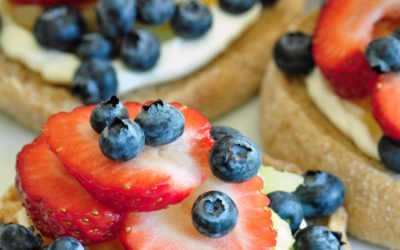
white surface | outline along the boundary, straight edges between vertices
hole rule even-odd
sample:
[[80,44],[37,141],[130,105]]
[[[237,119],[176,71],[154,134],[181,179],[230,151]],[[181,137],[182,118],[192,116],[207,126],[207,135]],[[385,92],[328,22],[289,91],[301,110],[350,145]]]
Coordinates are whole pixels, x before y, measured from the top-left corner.
[[[3,193],[9,186],[13,184],[15,160],[17,154],[24,145],[32,141],[35,135],[0,113],[0,158],[1,162],[0,167],[1,170],[0,175],[0,193]],[[227,125],[239,129],[242,133],[255,141],[258,145],[262,145],[261,140],[260,130],[258,116],[258,100],[253,100],[239,109],[217,121],[216,124]],[[373,247],[353,239],[351,239],[353,250],[379,250],[384,248]]]

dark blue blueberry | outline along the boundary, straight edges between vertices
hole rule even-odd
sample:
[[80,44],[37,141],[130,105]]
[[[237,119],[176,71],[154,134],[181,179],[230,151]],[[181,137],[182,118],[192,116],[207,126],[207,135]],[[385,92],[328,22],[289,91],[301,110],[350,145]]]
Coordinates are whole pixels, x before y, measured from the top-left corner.
[[212,16],[210,11],[207,6],[200,2],[196,0],[190,0],[181,2],[177,7],[175,15],[171,22],[172,27],[179,36],[186,38],[197,38],[202,36],[211,28],[212,24]]
[[279,1],[277,0],[261,0],[262,3],[264,7],[269,7],[274,5]]
[[160,56],[160,42],[158,38],[150,31],[144,30],[136,30],[131,32],[124,37],[122,41],[121,50],[121,56],[123,61],[128,68],[135,70],[149,70],[155,66]]
[[214,140],[217,141],[223,137],[228,136],[240,136],[241,134],[239,131],[233,128],[226,126],[212,126],[211,131],[211,135]]
[[379,153],[382,163],[389,169],[395,172],[400,173],[400,146],[399,142],[391,139],[385,136],[383,136],[380,140],[378,145]]
[[257,2],[257,0],[219,0],[219,6],[225,11],[232,14],[241,14],[247,11],[253,7]]
[[185,125],[185,118],[180,110],[168,104],[161,100],[159,100],[147,106],[143,106],[142,110],[135,119],[135,122],[139,124],[144,131],[145,137],[146,145],[153,146],[159,146],[163,145],[168,144],[176,140],[183,134]]
[[117,97],[113,96],[110,99],[97,105],[95,109],[91,112],[90,122],[92,127],[96,132],[100,134],[105,128],[111,124],[115,118],[124,119],[129,119],[129,112],[119,100]]
[[302,204],[305,218],[317,218],[324,217],[328,216],[332,214],[343,204],[345,197],[345,190],[343,184],[337,177],[326,172],[316,171],[309,171],[304,174],[304,185],[300,186],[294,193],[299,199]]
[[217,191],[209,191],[199,196],[195,202],[192,208],[192,220],[193,224],[197,231],[204,235],[208,237],[217,238],[227,235],[234,228],[237,223],[239,214],[237,208],[235,204],[229,196],[221,192]]
[[136,157],[143,151],[144,147],[144,135],[143,131],[138,124],[128,119],[123,120],[116,118],[109,126],[105,128],[101,134],[99,143],[102,153],[108,158],[115,161],[122,162],[130,160]]
[[46,8],[44,11],[36,20],[33,28],[33,32],[37,41],[41,46],[52,49],[69,51],[74,49],[79,43],[85,31],[85,26],[84,21],[79,11],[71,6],[62,5]]
[[136,0],[100,0],[96,7],[97,18],[99,27],[101,32],[108,37],[115,38],[126,34],[131,31],[136,17]]
[[137,6],[137,10],[138,20],[145,24],[154,25],[159,25],[165,23],[169,21],[173,18],[176,8],[174,0],[138,0]]
[[289,75],[293,75],[306,74],[310,72],[315,66],[314,60],[312,54],[312,38],[308,35],[301,32],[291,32],[284,35],[278,40],[274,47],[273,54],[276,65],[284,72]]
[[14,224],[3,224],[0,230],[0,249],[9,250],[39,250],[42,243],[42,239],[39,235],[35,235],[34,228],[26,228],[20,225]]
[[70,237],[61,237],[57,239],[46,249],[49,250],[84,250],[84,248],[80,242],[74,238]]
[[395,30],[393,34],[393,38],[394,37],[399,40],[400,40],[400,28],[399,28]]
[[328,228],[321,226],[308,226],[308,227],[299,231],[295,238],[295,242],[294,247],[295,250],[340,250],[342,244],[341,239],[341,234],[339,233],[330,231]]
[[96,33],[92,33],[84,36],[76,51],[78,56],[83,60],[94,59],[92,58],[102,59],[106,60],[111,59],[114,53],[114,47],[112,41],[108,39],[100,34]]
[[272,193],[268,194],[268,198],[270,199],[270,203],[269,207],[281,217],[281,218],[289,223],[292,233],[295,233],[299,228],[301,223],[304,218],[303,208],[300,202],[297,197],[293,194],[281,191],[277,191]]
[[366,58],[371,69],[379,74],[383,73],[394,72],[400,71],[400,41],[393,37],[385,37],[383,38],[379,38],[371,42],[368,46],[366,50]]
[[209,161],[213,174],[221,180],[229,182],[243,182],[248,180],[257,175],[259,169],[261,165],[261,154],[256,144],[249,139],[243,136],[226,136],[217,141],[212,148]]
[[96,59],[84,61],[82,63],[76,72],[73,79],[73,83],[72,92],[75,96],[79,97],[84,104],[95,104],[108,99],[112,96],[116,95],[117,87],[117,80],[116,73],[114,69],[109,61]]

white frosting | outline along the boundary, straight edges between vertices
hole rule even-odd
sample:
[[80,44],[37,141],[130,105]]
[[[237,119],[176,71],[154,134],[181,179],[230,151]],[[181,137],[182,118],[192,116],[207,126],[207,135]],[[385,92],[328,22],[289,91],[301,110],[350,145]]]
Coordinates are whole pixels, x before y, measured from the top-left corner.
[[349,101],[343,99],[336,95],[329,85],[329,84],[320,71],[316,68],[306,79],[306,85],[309,96],[324,115],[344,134],[355,143],[358,148],[367,155],[378,160],[379,160],[378,148],[377,143],[374,139],[373,135],[368,126],[362,118],[366,111]]
[[[120,60],[115,60],[113,64],[116,70],[119,83],[118,94],[122,94],[141,87],[159,84],[178,79],[188,75],[206,65],[220,54],[252,24],[257,19],[261,12],[261,4],[255,5],[252,9],[241,15],[231,15],[224,11],[216,4],[210,8],[213,18],[213,25],[206,35],[198,39],[190,40],[184,39],[180,37],[176,37],[162,44],[161,49],[161,55],[157,64],[152,70],[144,72],[138,72],[127,69]],[[3,14],[3,24],[2,31],[0,35],[0,45],[7,56],[22,63],[30,69],[39,73],[44,79],[53,84],[58,84],[67,85],[71,84],[73,76],[80,63],[78,58],[73,54],[45,49],[39,46],[32,33],[14,22],[8,17]]]

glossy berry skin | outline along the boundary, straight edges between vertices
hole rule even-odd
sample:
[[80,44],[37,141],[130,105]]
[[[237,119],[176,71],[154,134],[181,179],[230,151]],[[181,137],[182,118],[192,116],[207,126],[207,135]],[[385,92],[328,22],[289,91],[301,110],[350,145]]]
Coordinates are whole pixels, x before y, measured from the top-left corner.
[[70,237],[61,237],[57,239],[51,244],[50,244],[47,250],[84,250],[84,248],[80,242],[74,238]]
[[111,38],[115,38],[127,34],[132,29],[136,16],[136,0],[100,0],[96,7],[96,11],[98,23],[101,32],[106,36]]
[[238,215],[238,210],[235,204],[229,196],[224,193],[217,191],[209,191],[199,196],[195,202],[192,208],[192,221],[194,226],[198,232],[208,237],[217,238],[227,235],[234,228],[237,223],[239,214]]
[[5,250],[9,249],[16,250],[35,250],[39,249],[42,243],[42,238],[37,235],[36,236],[33,228],[26,228],[23,226],[15,224],[2,224],[0,228],[0,248]]
[[296,236],[296,240],[294,246],[294,250],[339,250],[342,244],[341,241],[341,235],[342,234],[330,231],[328,228],[321,226],[309,226],[306,228],[301,230]]
[[123,120],[116,118],[110,126],[106,127],[101,134],[100,139],[99,145],[102,153],[108,158],[114,161],[122,162],[130,160],[136,157],[143,151],[144,147],[144,134],[142,130],[137,123],[133,122],[128,119]]
[[172,19],[175,13],[176,6],[174,0],[138,0],[137,6],[137,10],[138,20],[144,24],[155,25],[159,25],[167,22]]
[[73,50],[79,43],[85,31],[85,23],[79,11],[71,6],[65,5],[60,5],[47,8],[36,20],[33,29],[34,36],[40,45],[46,48],[67,51]]
[[123,61],[127,67],[133,70],[143,71],[148,70],[154,67],[158,61],[160,54],[160,42],[158,38],[150,31],[144,30],[136,30],[131,32],[124,37],[122,41],[121,50],[121,56]]
[[117,78],[116,73],[110,62],[108,61],[96,59],[84,61],[82,63],[76,72],[73,79],[73,83],[72,92],[75,96],[79,97],[84,104],[96,104],[101,102],[101,101],[109,99],[111,96],[116,95],[117,87]]
[[368,46],[366,50],[366,56],[368,63],[372,70],[379,74],[384,73],[395,72],[400,70],[400,41],[393,37],[383,37],[385,38],[380,38],[372,41]]
[[240,14],[244,13],[253,7],[257,2],[257,0],[219,0],[219,4],[222,9],[227,12],[233,14]]
[[380,140],[378,146],[380,158],[383,164],[389,169],[397,173],[400,173],[400,146],[398,142],[385,136],[383,136]]
[[178,6],[174,17],[171,21],[171,25],[177,34],[182,37],[190,39],[198,38],[204,35],[211,27],[213,22],[211,13],[207,6],[200,2],[195,0],[190,0],[181,2]]
[[304,218],[303,208],[300,202],[297,197],[293,194],[281,191],[277,191],[267,195],[270,200],[270,203],[269,207],[278,214],[281,218],[289,223],[292,233],[295,233],[299,228],[301,223]]
[[181,111],[173,106],[168,104],[161,100],[159,100],[151,104],[143,106],[142,110],[135,119],[135,122],[143,129],[145,137],[145,141],[146,145],[153,146],[159,146],[171,143],[178,139],[182,135],[184,131],[185,125],[185,119]]
[[100,103],[96,107],[91,113],[90,122],[93,129],[99,134],[117,118],[122,119],[129,119],[129,112],[119,100],[117,97],[113,96],[108,100]]
[[233,128],[226,126],[212,126],[211,131],[211,135],[214,140],[217,141],[222,138],[226,136],[240,136],[241,134],[239,131]]
[[286,74],[291,75],[307,74],[313,69],[315,65],[312,54],[312,38],[308,35],[301,32],[292,32],[284,35],[279,39],[275,45],[273,52],[274,59],[278,67]]
[[213,174],[220,179],[224,181],[238,183],[246,181],[257,175],[259,169],[261,164],[261,154],[256,144],[249,139],[243,136],[225,136],[215,143],[211,151],[209,161]]
[[94,58],[106,60],[111,59],[114,53],[114,47],[112,41],[108,39],[102,35],[97,33],[92,33],[84,36],[76,51],[77,55],[83,60],[94,59]]
[[316,171],[309,171],[304,174],[304,185],[300,186],[294,193],[299,199],[302,204],[305,218],[319,218],[328,216],[332,214],[343,204],[345,197],[345,190],[343,184],[337,177],[326,172]]
[[396,29],[393,33],[393,37],[399,40],[400,40],[400,28]]

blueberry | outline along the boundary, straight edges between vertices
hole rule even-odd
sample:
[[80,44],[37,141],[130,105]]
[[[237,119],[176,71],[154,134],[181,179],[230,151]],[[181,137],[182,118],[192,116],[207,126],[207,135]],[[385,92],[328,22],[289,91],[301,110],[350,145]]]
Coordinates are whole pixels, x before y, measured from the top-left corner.
[[393,34],[393,38],[394,37],[399,40],[400,40],[400,28],[399,28],[395,30]]
[[365,53],[368,63],[372,70],[378,73],[378,74],[392,72],[400,71],[400,41],[393,37],[385,37],[383,38],[379,38],[371,42],[368,46]]
[[262,3],[264,7],[269,7],[274,5],[279,1],[277,0],[261,0],[261,4]]
[[69,51],[75,48],[79,43],[85,31],[85,23],[79,11],[71,6],[63,5],[60,5],[46,8],[42,14],[37,18],[34,24],[33,31],[35,38],[40,45],[47,48],[61,50]]
[[211,135],[214,140],[217,141],[223,137],[228,136],[240,136],[241,134],[239,131],[233,128],[226,126],[212,126],[211,131]]
[[109,126],[105,128],[101,134],[100,139],[99,145],[102,152],[106,157],[114,161],[122,162],[130,160],[136,157],[143,151],[144,147],[144,135],[143,131],[138,124],[128,119],[122,119],[116,118]]
[[51,245],[50,244],[47,250],[84,250],[84,249],[81,243],[77,240],[71,237],[59,237],[61,238],[57,238]]
[[249,139],[243,136],[225,136],[215,143],[211,151],[209,161],[213,174],[221,180],[229,182],[243,182],[248,180],[257,175],[259,169],[261,164],[261,154],[256,144]]
[[96,107],[91,113],[90,122],[92,127],[96,132],[100,134],[105,128],[111,124],[115,118],[124,119],[129,119],[129,112],[119,100],[117,97],[113,96],[108,100],[100,103]]
[[253,7],[257,2],[257,0],[219,0],[219,6],[225,11],[232,14],[241,14],[247,11]]
[[294,193],[299,199],[302,204],[305,218],[317,218],[324,217],[328,216],[332,214],[343,204],[345,197],[345,190],[343,184],[337,177],[326,172],[316,171],[309,171],[304,174],[304,185],[300,186]]
[[186,38],[197,38],[203,36],[211,27],[213,22],[211,13],[207,6],[200,2],[196,0],[189,0],[181,2],[177,7],[175,15],[171,22],[172,27],[179,36]]
[[328,228],[321,226],[308,226],[307,228],[300,230],[296,236],[296,240],[294,246],[294,250],[339,250],[342,244],[341,239],[341,234],[339,233],[330,231]]
[[278,67],[284,72],[289,75],[293,75],[306,74],[310,72],[315,66],[314,60],[312,54],[312,38],[308,35],[301,32],[291,32],[284,35],[278,40],[274,47],[273,52],[274,59]]
[[116,95],[117,87],[117,78],[116,73],[110,62],[105,60],[94,59],[83,61],[83,62],[75,73],[73,81],[72,93],[76,96],[80,98],[84,104],[95,104],[108,99],[112,96]]
[[42,243],[42,239],[39,235],[35,235],[34,228],[26,228],[20,225],[14,224],[3,224],[0,230],[0,249],[9,250],[35,250],[39,249]]
[[304,218],[303,208],[300,202],[297,197],[293,194],[281,191],[277,191],[272,193],[268,194],[268,198],[270,199],[270,203],[269,207],[278,214],[281,218],[289,223],[292,233],[295,233],[299,228],[301,223]]
[[175,5],[174,0],[138,0],[137,7],[138,20],[145,24],[154,25],[159,25],[165,23],[169,21],[173,18],[175,11],[176,6]]
[[136,0],[100,0],[96,7],[97,18],[99,27],[102,33],[107,36],[113,38],[127,34],[132,29],[136,16]]
[[98,33],[92,33],[84,36],[81,42],[77,48],[77,54],[82,60],[86,60],[94,58],[106,60],[111,59],[114,53],[114,47],[112,41]]
[[135,122],[139,124],[143,130],[145,135],[145,140],[146,145],[153,146],[159,146],[163,145],[168,144],[176,140],[183,134],[185,125],[185,118],[180,110],[168,104],[161,100],[159,100],[147,106],[143,106],[142,110],[135,119]]
[[389,138],[385,136],[383,136],[380,140],[378,146],[379,153],[382,163],[389,169],[395,172],[400,173],[400,146],[399,142]]
[[128,68],[135,70],[149,70],[155,66],[160,56],[160,42],[158,38],[150,31],[144,30],[137,30],[131,32],[124,37],[122,41],[121,50],[121,56],[123,61]]
[[192,220],[193,224],[197,231],[204,235],[208,237],[217,238],[227,235],[234,228],[237,223],[238,219],[238,212],[237,208],[235,204],[229,196],[221,192],[217,191],[209,191],[199,196],[195,202],[192,208]]

